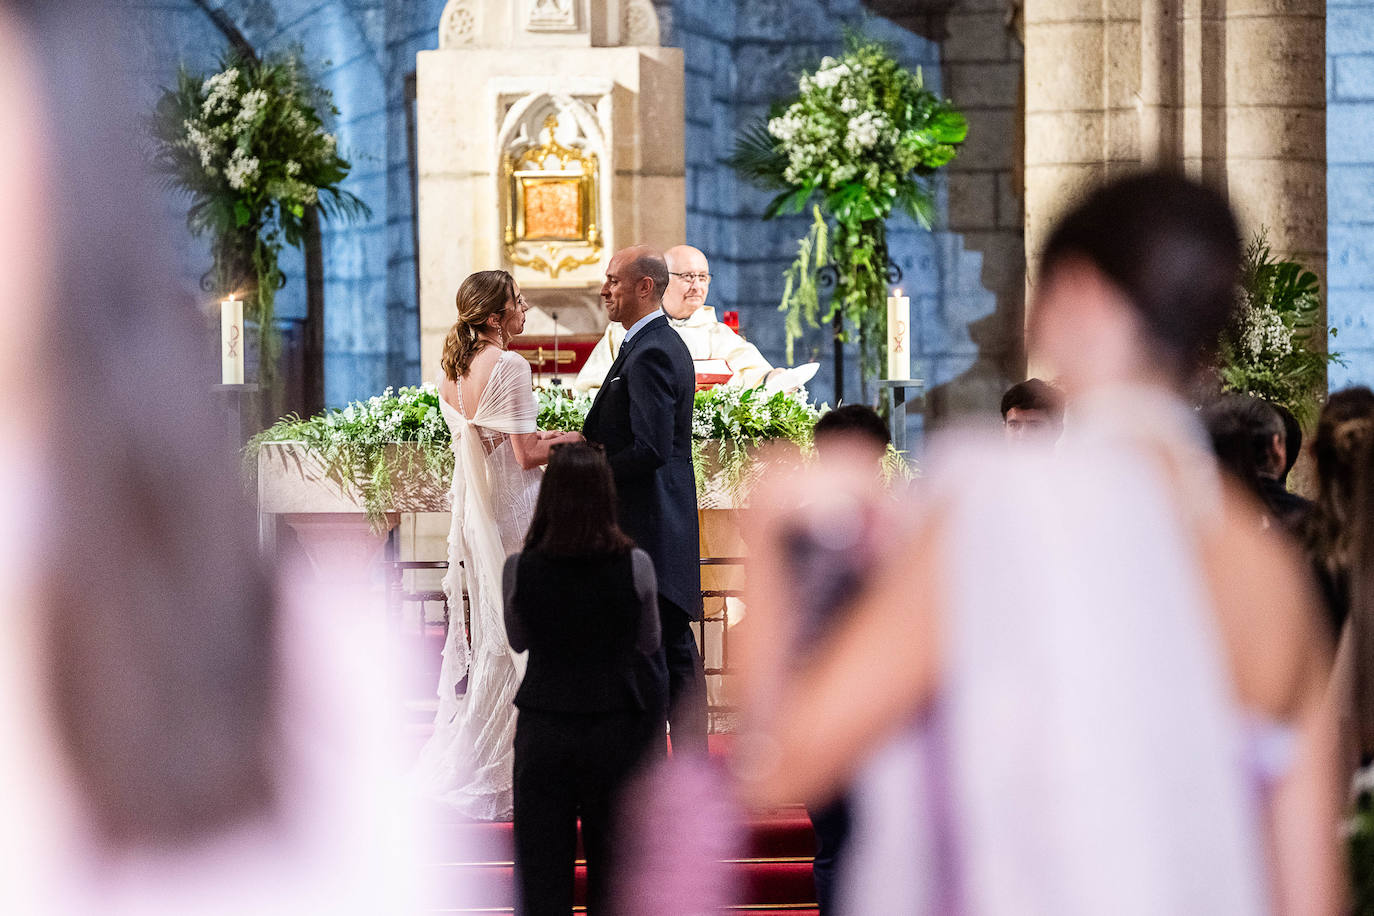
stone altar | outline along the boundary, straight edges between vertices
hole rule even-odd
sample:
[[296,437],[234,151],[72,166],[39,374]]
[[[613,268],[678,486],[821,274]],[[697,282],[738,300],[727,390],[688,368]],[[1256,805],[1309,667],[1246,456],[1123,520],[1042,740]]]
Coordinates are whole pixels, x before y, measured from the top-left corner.
[[557,317],[574,334],[601,334],[607,320],[598,295],[606,263],[615,249],[639,242],[665,247],[681,243],[685,235],[683,64],[681,50],[659,47],[658,21],[651,0],[450,0],[441,16],[439,50],[420,52],[417,61],[421,363],[424,379],[435,378],[444,338],[454,319],[454,297],[463,278],[473,271],[500,267],[512,271],[532,306]]

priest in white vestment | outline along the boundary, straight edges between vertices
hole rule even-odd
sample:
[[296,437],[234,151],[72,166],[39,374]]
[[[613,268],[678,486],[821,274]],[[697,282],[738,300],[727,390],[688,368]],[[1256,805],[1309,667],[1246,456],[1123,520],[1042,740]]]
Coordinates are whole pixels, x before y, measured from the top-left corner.
[[[693,247],[681,244],[665,252],[670,278],[663,300],[663,308],[670,322],[686,343],[694,360],[723,359],[733,372],[729,384],[751,387],[761,384],[774,370],[755,346],[746,341],[728,326],[718,321],[714,309],[706,304],[710,281],[709,265],[704,253]],[[619,323],[611,322],[572,385],[577,392],[593,391],[601,386],[619,350],[626,331]]]

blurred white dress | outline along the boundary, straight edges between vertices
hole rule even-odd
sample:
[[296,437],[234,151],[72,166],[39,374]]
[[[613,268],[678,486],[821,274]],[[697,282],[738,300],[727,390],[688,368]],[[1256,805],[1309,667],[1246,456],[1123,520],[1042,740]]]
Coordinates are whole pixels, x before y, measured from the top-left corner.
[[973,914],[980,916],[1126,916],[1268,913],[1262,822],[1265,791],[1287,766],[1292,734],[1279,723],[1258,724],[1235,702],[1197,551],[1196,533],[1210,523],[1221,497],[1210,449],[1190,409],[1157,392],[1124,389],[1078,403],[1059,453],[1010,452],[999,442],[954,441],[931,459],[932,487],[950,522],[939,561],[946,574],[943,671],[936,699],[907,732],[869,761],[856,782],[853,842],[841,888],[846,913]]
[[[440,798],[471,818],[507,821],[513,814],[513,746],[516,712],[513,702],[524,660],[511,652],[505,631],[500,580],[506,556],[520,550],[532,517],[543,470],[522,468],[516,459],[509,436],[536,431],[537,409],[528,361],[510,350],[500,355],[469,421],[463,404],[453,405],[440,398],[441,409],[452,433],[455,467],[452,488],[452,521],[448,540],[449,570],[443,582],[451,613],[438,686],[438,705],[433,734],[422,750],[416,774],[420,792]],[[471,652],[463,615],[464,584],[471,613]],[[456,689],[466,675],[467,689],[461,697]]]

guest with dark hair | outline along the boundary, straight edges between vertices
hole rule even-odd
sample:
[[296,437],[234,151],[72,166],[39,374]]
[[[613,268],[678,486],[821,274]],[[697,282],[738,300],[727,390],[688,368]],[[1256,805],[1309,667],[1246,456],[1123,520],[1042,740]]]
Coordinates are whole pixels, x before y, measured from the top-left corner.
[[1203,420],[1220,464],[1262,503],[1267,517],[1278,523],[1285,531],[1296,532],[1311,507],[1309,501],[1288,491],[1280,481],[1286,462],[1286,433],[1282,416],[1271,403],[1246,395],[1227,393],[1203,409]]
[[1309,550],[1329,608],[1333,625],[1340,629],[1340,641],[1333,677],[1333,692],[1340,709],[1343,750],[1348,771],[1374,762],[1374,392],[1362,386],[1332,394],[1321,416],[1313,445],[1317,460],[1320,491],[1309,525]]
[[[867,405],[850,404],[839,406],[821,415],[813,429],[813,439],[818,458],[823,463],[850,461],[879,473],[890,442],[889,429],[877,412]],[[851,827],[851,807],[849,798],[842,794],[828,804],[806,806],[816,835],[816,849],[813,861],[813,874],[820,916],[827,916],[837,911],[836,886],[845,866],[845,854]]]
[[588,912],[607,913],[613,864],[613,812],[619,792],[663,732],[666,695],[650,661],[661,645],[657,587],[652,560],[619,529],[612,471],[597,447],[579,443],[553,446],[523,552],[508,557],[504,571],[505,619],[511,648],[529,652],[527,671],[514,700],[519,712],[515,736],[514,825],[520,913],[530,916],[571,913],[579,817],[587,866]]
[[1278,477],[1279,482],[1286,490],[1288,476],[1300,456],[1303,442],[1303,435],[1301,425],[1290,409],[1281,403],[1270,401],[1270,406],[1274,408],[1283,420],[1284,430],[1284,450],[1285,458],[1282,470]]
[[1311,448],[1315,461],[1318,491],[1313,507],[1302,529],[1302,537],[1321,589],[1333,634],[1341,631],[1350,610],[1351,572],[1360,548],[1357,540],[1371,511],[1370,500],[1374,495],[1374,392],[1365,387],[1354,387],[1331,394],[1320,416]]
[[1007,440],[1013,442],[1034,441],[1052,444],[1057,441],[1063,431],[1064,397],[1058,389],[1038,378],[1032,378],[1012,386],[1006,391],[1002,399],[1000,408]]
[[880,463],[890,443],[890,432],[887,425],[873,408],[859,404],[846,404],[829,410],[820,416],[813,429],[813,441],[818,454],[823,456],[833,448],[858,449],[874,453],[875,461]]

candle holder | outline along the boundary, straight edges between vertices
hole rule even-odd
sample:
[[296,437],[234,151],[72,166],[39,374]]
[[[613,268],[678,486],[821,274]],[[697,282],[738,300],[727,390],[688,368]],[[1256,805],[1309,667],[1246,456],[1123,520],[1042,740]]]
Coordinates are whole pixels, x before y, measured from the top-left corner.
[[889,379],[878,381],[878,388],[886,390],[887,395],[889,431],[893,447],[899,452],[905,452],[907,448],[906,439],[906,414],[905,405],[909,397],[907,392],[914,392],[909,399],[914,400],[923,397],[924,383],[922,379]]
[[243,419],[245,412],[245,404],[250,403],[259,390],[258,383],[241,383],[237,384],[215,384],[210,387],[221,413],[226,430],[229,434],[231,441],[241,445],[248,439],[244,434]]

